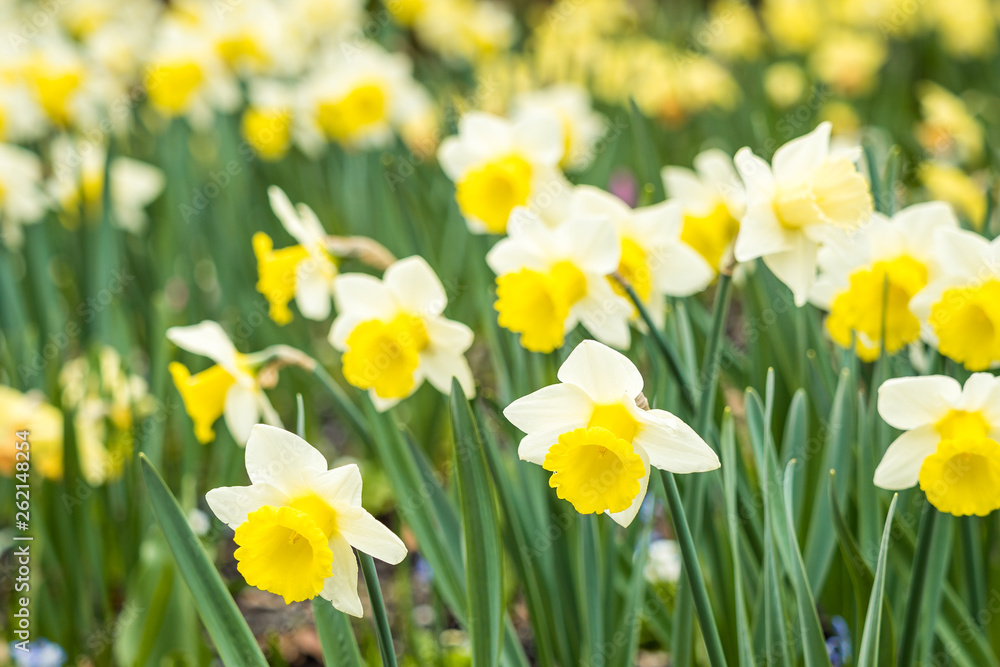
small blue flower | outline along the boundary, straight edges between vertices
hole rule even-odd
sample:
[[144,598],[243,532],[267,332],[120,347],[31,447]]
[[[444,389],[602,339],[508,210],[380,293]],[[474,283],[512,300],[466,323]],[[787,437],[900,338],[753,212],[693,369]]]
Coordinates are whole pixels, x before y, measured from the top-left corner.
[[27,652],[20,649],[15,642],[10,642],[10,651],[16,667],[63,667],[67,659],[65,651],[58,645],[42,638],[29,643]]
[[827,650],[832,667],[842,667],[852,654],[852,646],[848,624],[841,616],[836,616],[831,619],[832,634],[826,641]]
[[418,580],[429,585],[433,580],[434,573],[429,563],[423,558],[417,555],[415,559],[414,568],[414,577]]

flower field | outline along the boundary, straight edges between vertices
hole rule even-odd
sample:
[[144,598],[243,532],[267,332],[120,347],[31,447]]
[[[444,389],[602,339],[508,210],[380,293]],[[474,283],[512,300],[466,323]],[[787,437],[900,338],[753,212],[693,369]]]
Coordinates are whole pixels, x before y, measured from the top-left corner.
[[986,0],[730,0],[659,2],[652,0],[0,0],[0,536],[1,664],[20,667],[191,666],[899,667],[1000,665],[1000,220],[997,210],[1000,118],[1000,4]]

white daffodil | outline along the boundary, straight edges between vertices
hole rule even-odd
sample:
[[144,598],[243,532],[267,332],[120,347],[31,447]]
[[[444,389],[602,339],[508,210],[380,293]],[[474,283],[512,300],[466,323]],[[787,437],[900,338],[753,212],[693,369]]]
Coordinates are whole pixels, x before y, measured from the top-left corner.
[[244,110],[241,122],[241,133],[257,154],[265,160],[274,161],[284,157],[291,145],[295,106],[295,94],[291,86],[284,82],[262,78],[255,78],[248,82],[248,107]]
[[815,278],[818,246],[821,242],[856,229],[867,222],[872,210],[872,200],[867,183],[856,167],[852,153],[830,153],[831,124],[825,121],[809,134],[791,141],[777,150],[770,165],[746,148],[740,149],[735,158],[735,164],[746,186],[747,204],[735,245],[735,258],[743,263],[760,257],[776,276],[792,290],[797,307],[805,304]]
[[114,83],[95,63],[89,62],[79,48],[58,31],[50,30],[45,32],[32,42],[31,56],[25,64],[22,74],[37,103],[45,113],[51,126],[58,128],[93,128],[101,118],[101,109],[113,92],[109,87]]
[[938,278],[932,281],[912,299],[910,307],[920,320],[927,323],[924,333],[926,339],[936,346],[940,353],[962,364],[970,371],[986,370],[1000,363],[1000,238],[990,242],[976,233],[965,231],[951,231],[935,235],[933,246],[941,270]]
[[875,472],[874,481],[877,486],[892,490],[908,488],[918,483],[930,502],[941,511],[957,515],[986,515],[1000,506],[1000,380],[989,373],[975,373],[967,380],[964,387],[955,379],[941,375],[890,379],[878,389],[878,411],[889,425],[904,431],[888,448]]
[[856,352],[863,361],[873,361],[878,358],[883,337],[887,354],[894,354],[905,346],[918,340],[921,332],[920,319],[910,311],[909,303],[914,296],[941,273],[935,253],[935,238],[939,230],[958,230],[958,221],[950,206],[942,202],[930,202],[907,207],[890,218],[874,212],[870,223],[851,236],[831,241],[821,248],[818,255],[819,274],[810,297],[812,304],[830,312],[825,324],[830,337],[841,347],[850,348],[856,336]]
[[180,362],[171,362],[169,369],[187,412],[194,423],[195,434],[199,442],[206,444],[215,438],[213,424],[223,415],[234,440],[241,446],[247,442],[252,428],[262,417],[268,424],[281,425],[280,419],[264,393],[252,369],[261,359],[239,353],[221,326],[214,321],[204,321],[196,325],[168,329],[166,335],[169,340],[186,351],[207,357],[216,364],[194,375]]
[[248,584],[283,597],[286,604],[321,596],[342,612],[361,618],[363,611],[358,592],[358,567],[353,548],[391,564],[400,563],[408,551],[401,540],[362,507],[362,479],[358,467],[353,464],[331,469],[323,455],[303,439],[282,429],[264,425],[255,425],[247,442],[245,459],[251,486],[215,488],[206,494],[207,503],[217,517],[235,531],[237,568]]
[[[59,203],[64,213],[76,219],[82,211],[94,220],[102,212],[107,149],[105,145],[92,143],[83,139],[73,139],[64,135],[52,142],[53,176],[49,183],[48,189],[54,200]],[[156,167],[127,157],[113,157],[110,167],[110,192],[113,223],[130,232],[137,233],[143,230],[148,220],[145,208],[162,193],[165,185],[165,178],[162,171]]]
[[594,158],[595,145],[607,130],[607,120],[593,110],[590,97],[586,90],[578,85],[568,84],[561,84],[544,89],[523,94],[515,99],[513,105],[515,122],[521,118],[531,118],[538,114],[547,114],[553,117],[562,128],[563,154],[559,163],[562,168],[575,171],[584,169],[592,163]]
[[6,246],[19,247],[23,241],[22,225],[38,222],[46,211],[47,202],[41,186],[42,172],[42,164],[38,157],[32,152],[18,146],[0,143],[0,238]]
[[297,138],[303,150],[310,154],[318,154],[328,142],[335,141],[347,146],[359,148],[384,147],[392,140],[393,134],[415,118],[423,116],[432,107],[428,93],[412,78],[412,64],[405,54],[387,52],[375,43],[364,42],[360,46],[352,45],[348,50],[334,49],[321,58],[321,62],[303,84],[301,91],[300,109],[297,115],[299,127]]
[[286,324],[293,318],[287,304],[293,297],[302,315],[311,320],[324,320],[329,316],[333,291],[333,282],[337,274],[336,264],[326,249],[326,232],[314,212],[305,204],[293,206],[283,191],[272,185],[267,191],[272,209],[290,235],[294,237],[299,244],[274,251],[272,238],[262,232],[257,232],[253,238],[254,251],[257,258],[259,278],[256,287],[269,301],[271,318],[279,324]]
[[736,172],[732,158],[721,150],[709,149],[699,154],[694,160],[694,170],[672,166],[664,167],[660,173],[669,199],[678,202],[682,209],[683,221],[680,239],[693,248],[717,271],[727,261],[730,250],[739,230],[739,221],[744,214],[746,206],[746,196],[743,184]]
[[452,378],[457,378],[467,397],[474,396],[474,380],[464,354],[473,343],[473,332],[466,325],[443,317],[447,296],[439,279],[423,258],[415,256],[396,261],[386,269],[382,280],[366,274],[342,274],[334,282],[334,294],[338,315],[333,324],[329,338],[332,345],[342,352],[344,378],[353,386],[367,390],[376,408],[382,412],[413,393],[425,379],[442,393],[450,394]]
[[215,111],[233,112],[240,102],[240,93],[235,77],[210,42],[190,20],[180,17],[171,17],[160,21],[144,72],[144,87],[152,107],[166,117],[185,117],[197,128],[207,128],[213,120]]
[[46,118],[42,109],[25,84],[20,78],[8,77],[0,70],[0,142],[29,142],[39,139],[47,130]]
[[521,345],[531,351],[548,353],[561,346],[567,333],[580,323],[597,339],[619,348],[627,348],[630,342],[629,321],[633,308],[631,302],[616,292],[609,281],[610,274],[617,270],[622,256],[620,243],[614,227],[605,217],[568,218],[557,227],[550,227],[528,209],[520,208],[514,211],[507,236],[496,244],[487,255],[487,263],[496,275],[498,324],[520,335]]
[[558,164],[564,152],[561,125],[551,114],[526,113],[515,122],[482,112],[471,112],[464,115],[459,122],[457,135],[445,139],[439,148],[438,158],[445,173],[455,183],[457,204],[470,228],[475,233],[504,234],[515,207],[526,206],[538,213],[549,205],[548,199],[557,195],[564,187],[558,170]]
[[[610,220],[616,231],[622,249],[617,271],[632,287],[658,326],[663,324],[665,313],[665,296],[689,296],[705,289],[715,276],[714,269],[692,248],[681,240],[682,211],[678,204],[670,202],[634,209],[612,194],[591,186],[578,186],[573,192],[571,199],[571,216],[578,218],[600,216]],[[626,299],[628,295],[616,280],[610,278],[612,287]]]
[[633,363],[621,354],[595,341],[584,341],[574,349],[558,371],[559,384],[550,385],[511,403],[503,412],[508,420],[527,435],[520,442],[518,452],[520,459],[541,465],[552,474],[548,484],[557,491],[558,497],[569,501],[582,514],[605,512],[620,525],[627,526],[632,522],[645,496],[652,467],[677,473],[702,472],[717,469],[721,462],[709,445],[681,420],[664,410],[643,410],[635,404],[643,389],[643,378]]

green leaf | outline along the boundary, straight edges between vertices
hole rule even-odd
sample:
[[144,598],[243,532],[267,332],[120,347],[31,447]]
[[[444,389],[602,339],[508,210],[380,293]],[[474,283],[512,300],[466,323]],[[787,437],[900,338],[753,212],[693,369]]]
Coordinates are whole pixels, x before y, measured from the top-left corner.
[[189,526],[182,510],[171,492],[145,455],[140,454],[142,473],[153,510],[182,576],[194,600],[196,608],[225,665],[233,665],[267,667],[267,663],[251,631],[218,573]]
[[503,611],[503,561],[499,523],[492,482],[477,424],[458,380],[453,378],[451,393],[451,411],[455,442],[455,460],[464,536],[468,609],[468,627],[474,665],[485,667],[496,666],[499,656]]
[[885,521],[877,562],[875,577],[861,639],[858,667],[876,667],[879,663],[879,644],[883,603],[885,587],[887,555],[892,529],[892,521],[899,494],[894,494]]
[[322,649],[324,661],[327,665],[336,665],[346,667],[362,667],[363,663],[348,616],[334,608],[330,602],[317,596],[312,602],[315,623]]
[[737,635],[738,663],[741,667],[755,667],[756,663],[751,642],[751,631],[745,606],[739,531],[740,519],[737,512],[737,482],[738,462],[736,456],[733,420],[731,411],[727,408],[724,413],[721,434],[721,447],[727,522],[733,563],[733,576]]
[[794,518],[791,509],[793,493],[793,469],[796,462],[793,458],[786,467],[783,481],[786,524],[790,550],[794,557],[792,565],[791,578],[796,599],[799,617],[803,650],[806,667],[828,666],[830,663],[822,628],[816,609],[816,605],[801,555],[794,527]]

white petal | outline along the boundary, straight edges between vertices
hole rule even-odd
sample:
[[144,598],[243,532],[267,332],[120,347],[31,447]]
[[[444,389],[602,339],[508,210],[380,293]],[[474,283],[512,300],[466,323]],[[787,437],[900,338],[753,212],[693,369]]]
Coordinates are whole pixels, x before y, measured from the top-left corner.
[[799,182],[808,178],[811,172],[825,160],[829,153],[830,137],[832,126],[830,122],[824,122],[808,134],[797,138],[785,144],[776,151],[772,159],[773,170],[776,179],[780,182]]
[[639,451],[640,458],[642,458],[645,469],[645,474],[640,480],[640,488],[639,492],[628,509],[616,513],[606,512],[615,522],[624,527],[629,526],[634,519],[640,509],[647,492],[649,479],[651,472],[651,466],[643,451]]
[[620,243],[614,227],[606,218],[581,218],[580,219],[568,221],[559,226],[556,231],[560,244],[567,249],[569,257],[578,268],[585,272],[603,276],[611,273],[617,269],[621,254]]
[[520,149],[526,153],[532,162],[539,165],[556,166],[564,155],[565,147],[562,122],[553,113],[535,112],[527,112],[520,115],[513,127],[513,137]]
[[[560,435],[572,429],[565,429],[557,427],[531,433],[522,438],[518,448],[518,457],[522,460],[537,464],[542,465],[550,448],[557,443]],[[588,422],[584,421],[574,428],[584,428]]]
[[713,280],[715,272],[702,256],[686,244],[679,240],[675,243],[657,248],[648,260],[656,287],[663,294],[682,297],[702,292]]
[[748,148],[741,148],[734,157],[734,163],[746,187],[748,202],[763,199],[769,199],[773,196],[775,185],[771,168],[766,161],[756,155]]
[[259,420],[257,393],[254,387],[249,387],[234,383],[226,394],[224,406],[224,413],[226,424],[235,441],[241,446],[248,442],[252,430]]
[[[627,349],[630,345],[630,337],[629,319],[633,311],[631,303],[621,296],[615,293],[606,279],[599,277],[596,281],[588,280],[588,295],[572,306],[571,313],[596,340],[619,349]],[[573,316],[567,324],[573,325]]]
[[586,426],[592,416],[594,403],[583,389],[573,384],[563,384],[546,386],[509,404],[503,411],[504,416],[515,426],[527,434],[561,428],[560,433],[566,432]]
[[334,274],[329,270],[333,267],[326,266],[310,257],[300,262],[296,267],[295,286],[295,298],[297,306],[304,317],[317,321],[325,320],[330,315],[332,284]]
[[420,354],[421,369],[427,380],[436,388],[445,395],[449,395],[451,391],[452,378],[457,378],[465,396],[471,399],[475,394],[475,385],[471,369],[463,353],[452,350],[440,349],[438,350],[426,350]]
[[359,468],[356,464],[349,464],[313,475],[309,479],[309,485],[314,492],[326,501],[331,508],[356,507],[361,505],[363,484]]
[[246,464],[248,474],[252,482],[270,484],[292,497],[308,490],[307,479],[328,470],[327,461],[321,453],[300,437],[281,428],[259,424],[254,427],[246,446]]
[[648,456],[650,464],[654,467],[676,473],[703,472],[719,468],[721,464],[716,453],[691,427],[673,415],[661,410],[650,410],[640,415],[641,426],[633,441],[635,445],[642,448]]
[[400,306],[405,307],[408,311],[427,317],[440,315],[447,304],[447,297],[440,281],[426,261],[421,256],[412,256],[398,261],[389,266],[384,273],[383,282]]
[[236,363],[237,352],[230,338],[217,322],[207,320],[195,325],[169,328],[166,333],[166,337],[177,346],[190,352],[210,358],[235,377],[242,374],[238,369]]
[[763,257],[764,262],[768,267],[793,293],[795,305],[800,307],[806,304],[815,279],[817,262],[816,258],[818,246],[803,234],[797,234],[792,248],[786,251],[768,255]]
[[406,556],[407,550],[400,538],[360,506],[349,510],[339,510],[337,516],[337,531],[342,536],[355,548],[378,559],[391,564],[398,564]]
[[369,398],[378,412],[384,412],[390,409],[396,405],[402,400],[406,398],[414,392],[419,387],[420,382],[415,382],[413,391],[405,397],[401,398],[382,398],[375,393],[374,389],[369,389],[368,394]]
[[736,259],[741,262],[747,262],[759,257],[788,250],[793,246],[792,233],[782,227],[777,219],[770,201],[766,201],[748,207],[742,221],[734,246],[734,254]]
[[358,592],[358,566],[356,557],[349,543],[344,538],[337,536],[330,540],[329,544],[333,554],[333,567],[332,574],[326,579],[320,596],[332,603],[334,607],[342,612],[359,618],[363,616],[363,609]]
[[339,316],[347,314],[364,319],[389,319],[395,314],[395,306],[391,293],[379,279],[366,274],[350,273],[337,276],[333,283],[333,295]]
[[283,506],[289,502],[288,497],[278,489],[268,484],[254,484],[250,486],[238,487],[222,487],[210,490],[206,495],[206,500],[213,513],[224,523],[234,529],[246,521],[248,514],[266,505],[277,506]]
[[1000,424],[996,418],[1000,409],[1000,379],[990,373],[974,373],[966,381],[962,391],[962,395],[958,402],[954,405],[954,409],[963,410],[971,412],[982,410],[995,418],[986,417],[989,422]]
[[884,421],[897,429],[908,430],[935,423],[944,417],[953,405],[959,401],[962,391],[961,385],[953,378],[940,375],[929,376],[893,378],[883,383],[878,390],[878,411]]
[[573,384],[583,390],[597,404],[610,404],[619,402],[623,395],[633,400],[643,389],[643,379],[635,365],[624,355],[598,342],[586,340],[580,343],[561,366],[557,375],[561,382]]
[[682,167],[666,166],[661,171],[661,176],[668,196],[683,201],[687,207],[703,203],[707,204],[712,198],[712,194],[709,189],[704,186],[696,174],[690,170]]
[[920,469],[925,459],[936,451],[940,436],[933,426],[927,425],[901,434],[888,448],[874,474],[874,483],[881,488],[895,490],[912,487],[918,482]]
[[571,197],[571,206],[573,215],[579,217],[604,217],[614,222],[628,218],[633,210],[624,202],[614,195],[593,186],[581,185],[574,188]]

